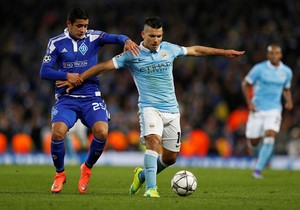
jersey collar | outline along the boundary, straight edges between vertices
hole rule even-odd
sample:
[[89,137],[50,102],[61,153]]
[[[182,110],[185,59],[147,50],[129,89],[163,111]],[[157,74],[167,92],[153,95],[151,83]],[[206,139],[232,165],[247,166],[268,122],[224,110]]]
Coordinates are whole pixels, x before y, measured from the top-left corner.
[[283,64],[280,60],[279,66],[275,66],[272,64],[271,63],[268,59],[267,64],[271,69],[277,70],[282,68]]
[[143,46],[143,40],[140,44],[140,49],[141,49],[147,52],[154,52],[158,53],[159,52],[161,48],[161,43],[159,46],[157,49],[158,50],[152,51],[151,51],[147,48]]

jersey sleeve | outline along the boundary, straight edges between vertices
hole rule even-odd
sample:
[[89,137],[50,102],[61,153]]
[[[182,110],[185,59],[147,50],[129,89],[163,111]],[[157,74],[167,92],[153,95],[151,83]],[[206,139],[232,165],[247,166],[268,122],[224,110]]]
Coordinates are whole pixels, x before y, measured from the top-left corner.
[[284,88],[286,89],[290,89],[291,88],[292,78],[293,74],[291,69],[288,68],[287,75],[286,83],[285,84]]
[[260,69],[258,65],[255,65],[249,72],[246,76],[245,79],[248,83],[252,85],[253,84],[256,82],[259,77],[260,73]]
[[104,46],[102,45],[109,44],[113,44],[124,45],[126,40],[130,38],[126,36],[121,34],[111,34],[101,31],[94,31],[93,34],[98,34],[99,45]]
[[167,42],[169,48],[173,53],[174,57],[177,58],[185,56],[187,53],[187,49],[184,47],[180,46],[176,44],[169,43]]
[[67,72],[65,72],[58,70],[55,69],[57,63],[58,52],[56,47],[54,43],[50,40],[47,48],[46,53],[44,56],[40,70],[40,76],[42,79],[53,80],[65,80],[67,75]]
[[130,51],[126,51],[126,52],[120,54],[114,57],[113,56],[112,62],[113,60],[114,66],[117,70],[118,69],[124,68],[129,66],[129,64],[132,60],[132,55],[128,52]]

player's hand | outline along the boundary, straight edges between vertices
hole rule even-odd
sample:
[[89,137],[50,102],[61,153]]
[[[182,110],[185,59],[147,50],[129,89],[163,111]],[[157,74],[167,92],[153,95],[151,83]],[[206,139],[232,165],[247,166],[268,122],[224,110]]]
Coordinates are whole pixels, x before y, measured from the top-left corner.
[[130,54],[133,56],[138,56],[140,52],[139,46],[134,42],[130,39],[128,39],[125,41],[124,52],[127,50],[129,50]]
[[68,82],[69,82],[75,86],[81,85],[83,82],[82,78],[80,77],[78,73],[67,73],[67,74],[66,78]]
[[68,81],[67,80],[61,81],[63,80],[57,80],[59,81],[55,81],[57,82],[55,83],[58,88],[65,87],[66,87],[66,92],[69,93],[71,89],[75,88],[75,85],[74,85]]
[[246,52],[245,51],[241,51],[231,50],[225,50],[225,56],[230,58],[234,58],[242,55]]

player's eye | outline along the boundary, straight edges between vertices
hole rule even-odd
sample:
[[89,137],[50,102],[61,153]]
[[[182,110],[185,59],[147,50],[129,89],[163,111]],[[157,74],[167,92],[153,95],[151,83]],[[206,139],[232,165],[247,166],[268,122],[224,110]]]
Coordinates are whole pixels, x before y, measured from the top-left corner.
[[81,27],[86,28],[89,26],[86,24],[79,24],[78,23],[77,28],[83,28]]

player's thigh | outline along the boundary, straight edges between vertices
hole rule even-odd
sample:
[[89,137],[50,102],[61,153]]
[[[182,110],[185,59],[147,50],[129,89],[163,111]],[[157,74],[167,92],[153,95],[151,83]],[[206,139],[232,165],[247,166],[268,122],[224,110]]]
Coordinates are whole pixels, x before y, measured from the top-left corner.
[[107,124],[110,118],[110,116],[105,103],[104,100],[99,97],[92,97],[90,98],[85,98],[82,102],[81,107],[82,105],[82,109],[80,115],[81,120],[83,124],[92,129],[95,123],[100,121],[105,123]]
[[248,118],[246,125],[246,137],[249,139],[255,139],[260,138],[263,134],[263,126],[264,120],[262,115],[258,112],[250,112]]
[[144,108],[139,111],[139,118],[141,134],[140,135],[141,143],[144,144],[145,144],[145,138],[143,137],[153,134],[157,135],[161,137],[163,132],[163,124],[162,119],[159,112],[156,109],[152,108]]
[[181,135],[180,118],[180,114],[174,114],[166,113],[168,114],[164,114],[163,118],[165,122],[164,127],[162,138],[162,147],[172,152],[178,152],[180,151],[181,143]]
[[265,114],[265,119],[263,127],[264,127],[264,132],[268,130],[271,130],[276,132],[277,133],[279,132],[281,124],[282,119],[281,114],[282,113],[278,110],[270,110],[272,111],[267,111]]
[[74,125],[77,120],[78,114],[77,116],[76,108],[74,105],[74,99],[70,98],[61,98],[63,99],[59,99],[56,104],[52,107],[51,116],[51,120],[52,124],[59,122],[63,122],[68,128],[69,130]]

